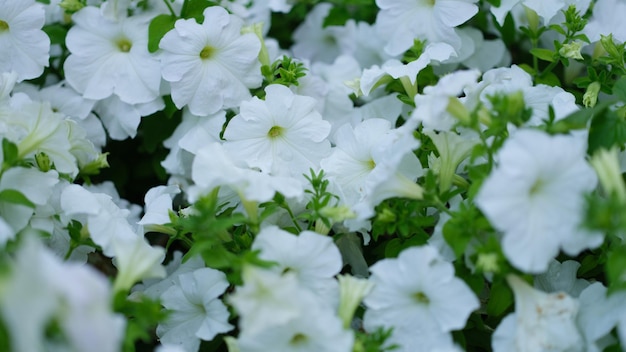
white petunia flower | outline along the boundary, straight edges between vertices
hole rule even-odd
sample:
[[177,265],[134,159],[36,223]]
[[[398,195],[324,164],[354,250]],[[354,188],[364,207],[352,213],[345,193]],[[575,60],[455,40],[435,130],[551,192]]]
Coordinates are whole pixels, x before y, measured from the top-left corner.
[[612,34],[614,39],[622,42],[626,42],[626,28],[623,24],[623,14],[626,13],[626,2],[622,0],[603,0],[601,1],[597,1],[594,6],[592,16],[582,32],[587,35],[589,39],[592,43],[600,40],[601,35],[607,35]]
[[161,59],[162,75],[165,80],[171,83],[172,98],[178,109],[187,104],[191,112],[196,115],[213,114],[221,109],[234,107],[250,97],[249,88],[258,87],[261,83],[260,64],[257,57],[262,45],[253,33],[241,34],[242,20],[218,6],[205,8],[203,24],[199,24],[193,19],[181,19],[176,22],[175,27],[164,36],[159,45],[162,50]]
[[327,309],[320,309],[314,306],[309,306],[303,314],[289,321],[285,325],[268,327],[254,334],[243,332],[239,338],[240,352],[264,352],[268,351],[295,352],[351,352],[354,342],[354,335],[352,331],[342,327],[342,321],[331,311]]
[[246,160],[250,167],[257,167],[262,171],[273,175],[288,176],[299,178],[303,174],[308,174],[310,168],[318,169],[320,160],[330,152],[330,143],[327,139],[331,128],[330,124],[315,110],[316,100],[312,98],[295,94],[284,85],[269,85],[265,90],[267,94],[265,102],[255,97],[241,104],[240,113],[231,120],[223,136],[228,141],[223,145],[228,152],[236,157],[240,155],[242,160]]
[[498,165],[484,182],[476,197],[475,202],[488,218],[493,226],[504,233],[502,244],[504,253],[514,266],[526,272],[540,273],[546,270],[550,261],[562,248],[568,255],[576,255],[585,249],[597,247],[602,243],[603,237],[600,233],[591,233],[579,228],[584,204],[584,193],[594,190],[597,180],[594,171],[585,160],[586,142],[581,138],[563,135],[551,136],[537,130],[519,130],[504,143],[497,156]]
[[35,78],[42,74],[44,69],[48,64],[50,45],[50,39],[42,29],[45,22],[45,13],[43,5],[33,0],[0,0],[0,53],[0,72],[16,71],[18,81]]
[[479,307],[479,301],[466,283],[455,277],[453,265],[441,258],[434,247],[424,246],[405,249],[396,259],[384,259],[379,261],[370,268],[372,275],[370,279],[375,285],[373,291],[363,300],[367,308],[364,318],[364,328],[369,331],[381,326],[395,328],[389,343],[402,343],[401,351],[432,351],[438,348],[452,348],[450,331],[463,328],[471,312]]
[[197,151],[192,165],[191,176],[195,184],[188,189],[188,196],[191,202],[195,201],[205,194],[209,193],[217,187],[225,186],[236,192],[241,197],[248,201],[265,202],[270,201],[278,191],[287,198],[300,197],[304,194],[302,184],[297,178],[281,176],[273,176],[265,172],[260,172],[250,167],[241,159],[239,155],[228,152],[220,143],[214,142]]
[[384,50],[392,55],[399,55],[413,46],[414,39],[426,40],[431,43],[442,42],[449,44],[457,50],[460,48],[461,40],[453,29],[471,18],[478,12],[478,8],[475,4],[478,0],[377,0],[376,3],[380,9],[376,21],[376,26],[383,36],[389,40]]
[[162,304],[170,313],[165,321],[157,326],[157,333],[162,343],[180,345],[188,352],[197,352],[201,340],[210,341],[218,334],[228,332],[234,328],[228,323],[229,313],[226,307],[219,298],[229,286],[224,273],[210,268],[201,268],[193,271],[180,274],[174,279],[175,283],[161,295]]
[[331,238],[311,231],[303,231],[297,236],[287,232],[275,226],[267,226],[256,237],[251,248],[261,250],[259,257],[262,259],[279,263],[269,269],[278,273],[293,272],[301,285],[315,293],[319,298],[319,305],[336,305],[338,298],[338,284],[334,278],[339,272],[343,266],[341,254]]
[[51,321],[56,321],[65,339],[61,350],[105,352],[114,352],[120,350],[125,330],[125,320],[121,315],[115,314],[111,310],[112,294],[108,280],[91,267],[80,264],[62,262],[40,243],[33,235],[23,241],[12,264],[12,269],[8,276],[0,277],[0,315],[6,324],[13,351],[44,351],[47,344],[45,333],[46,328]]
[[576,317],[579,307],[579,302],[562,292],[548,294],[534,289],[527,283],[517,276],[510,275],[506,278],[515,295],[515,312],[504,318],[493,335],[492,346],[495,352],[514,351],[567,351],[571,352],[584,351],[582,337],[576,325]]
[[159,63],[155,56],[149,53],[147,48],[148,36],[148,26],[151,18],[146,16],[125,17],[117,21],[105,18],[100,10],[95,7],[88,6],[73,15],[74,25],[68,32],[66,44],[71,53],[65,62],[64,66],[67,82],[87,99],[101,100],[115,95],[124,102],[130,104],[148,103],[156,99],[160,94],[159,90],[161,81]]
[[237,288],[234,294],[230,295],[229,302],[237,311],[240,315],[239,326],[241,330],[253,335],[263,330],[273,327],[283,327],[291,320],[296,319],[307,312],[309,308],[319,306],[318,300],[313,293],[301,286],[295,273],[289,272],[283,274],[268,270],[255,267],[245,267],[242,274],[244,285]]

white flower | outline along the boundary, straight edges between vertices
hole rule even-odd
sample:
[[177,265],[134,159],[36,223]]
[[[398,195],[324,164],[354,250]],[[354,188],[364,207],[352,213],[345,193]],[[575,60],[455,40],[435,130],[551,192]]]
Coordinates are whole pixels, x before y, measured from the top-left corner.
[[234,328],[228,323],[229,313],[226,307],[218,297],[223,294],[229,285],[223,272],[209,268],[201,268],[193,271],[180,274],[175,279],[175,284],[165,291],[161,296],[162,304],[170,313],[165,321],[157,327],[157,334],[163,343],[182,345],[187,352],[194,352],[198,350],[200,343],[200,339],[210,341],[218,334],[228,332]]
[[461,40],[455,32],[454,27],[461,25],[475,15],[478,11],[475,0],[377,0],[376,3],[380,9],[376,21],[376,26],[383,36],[389,39],[384,49],[391,55],[399,55],[411,47],[415,38],[422,40],[426,40],[431,43],[444,42],[459,50]]
[[194,115],[212,114],[223,108],[237,107],[241,101],[250,98],[249,88],[258,87],[262,80],[257,56],[262,46],[253,33],[241,34],[242,20],[218,6],[205,8],[203,24],[199,24],[193,19],[181,19],[176,22],[175,27],[163,37],[159,45],[163,52],[161,56],[162,75],[165,80],[171,83],[173,101],[180,109],[186,104]]
[[270,201],[277,191],[289,198],[301,197],[304,192],[301,182],[293,177],[275,176],[250,168],[237,154],[229,153],[220,143],[214,142],[197,151],[192,166],[191,176],[195,184],[189,188],[188,193],[190,201],[194,201],[207,194],[217,187],[226,186],[239,194],[244,200],[262,202]]
[[389,121],[381,119],[367,119],[354,128],[347,124],[339,128],[335,136],[337,145],[332,154],[321,162],[321,166],[327,174],[330,180],[338,186],[341,200],[345,204],[351,207],[357,215],[356,219],[346,220],[345,223],[353,232],[367,227],[366,219],[373,215],[375,206],[385,199],[393,197],[403,197],[415,199],[420,199],[423,195],[423,189],[414,182],[423,172],[420,162],[412,151],[419,146],[419,142],[414,137],[411,129],[402,127],[397,129],[392,129]]
[[598,233],[591,233],[579,228],[584,204],[583,193],[593,191],[597,182],[595,173],[585,160],[586,146],[585,140],[572,136],[561,135],[551,136],[536,130],[519,130],[505,142],[497,155],[498,165],[484,182],[476,197],[475,202],[496,229],[505,233],[502,242],[504,253],[514,266],[527,272],[540,273],[546,270],[551,259],[557,255],[561,247],[569,255],[575,255],[585,249],[599,246],[604,238]]
[[323,23],[333,6],[328,3],[319,3],[308,13],[304,22],[294,31],[293,36],[295,43],[291,49],[296,57],[309,60],[313,62],[319,61],[329,63],[333,62],[337,56],[341,53],[340,46],[340,42],[345,46],[352,42],[348,34],[348,27],[342,26],[329,26],[323,27]]
[[[13,167],[3,172],[0,179],[0,192],[9,190],[19,192],[35,205],[45,205],[48,201],[52,193],[54,185],[59,182],[58,173],[53,170],[44,173],[35,168]],[[2,200],[0,203],[0,213],[4,218],[3,224],[4,230],[0,236],[0,248],[3,248],[7,241],[13,239],[15,234],[26,227],[33,214],[33,208],[25,205]]]
[[43,5],[32,0],[0,0],[0,53],[0,72],[16,71],[18,81],[35,78],[42,74],[44,67],[48,66],[50,39],[42,29],[45,22],[45,13]]
[[143,225],[162,225],[170,222],[169,213],[172,209],[172,204],[173,198],[181,191],[177,185],[171,185],[169,186],[159,186],[151,188],[145,195],[145,202],[146,206],[144,215],[138,224]]
[[310,168],[318,169],[320,160],[330,152],[330,142],[327,140],[331,127],[315,109],[316,100],[309,97],[297,95],[283,85],[271,85],[265,88],[267,98],[263,101],[255,97],[241,104],[240,113],[231,120],[223,136],[228,141],[223,145],[233,156],[242,155],[241,159],[246,160],[249,166],[258,168],[262,171],[273,175],[290,176],[298,178],[303,174],[308,174]]
[[447,110],[451,98],[455,98],[462,93],[467,88],[475,86],[480,73],[478,70],[469,70],[467,71],[459,71],[443,76],[435,86],[429,86],[424,88],[424,94],[417,94],[414,99],[416,108],[411,115],[411,119],[418,121],[426,128],[442,131],[448,131],[458,122]]
[[251,248],[261,250],[259,257],[264,260],[276,262],[278,264],[268,269],[278,273],[293,272],[302,286],[309,289],[319,296],[319,305],[330,304],[335,305],[338,297],[338,286],[334,276],[339,273],[343,265],[341,255],[332,238],[310,231],[303,231],[297,236],[287,232],[275,226],[267,226],[256,237]]
[[309,307],[319,307],[318,300],[313,293],[301,286],[295,273],[289,272],[282,274],[269,270],[252,267],[244,267],[242,276],[244,285],[237,288],[234,294],[229,297],[229,301],[235,308],[240,315],[239,326],[241,330],[253,335],[263,330],[273,327],[284,327],[289,321],[297,318],[306,312]]
[[125,321],[123,317],[112,312],[111,308],[112,296],[108,280],[90,267],[81,264],[63,263],[47,249],[31,234],[27,234],[19,249],[13,262],[10,274],[0,279],[0,315],[3,319],[14,351],[44,351],[46,342],[45,329],[51,321],[56,321],[67,343],[61,350],[112,352],[120,351],[125,329]]
[[415,85],[418,73],[430,64],[434,62],[440,62],[448,59],[456,54],[454,48],[448,44],[444,43],[434,43],[428,45],[418,59],[405,64],[396,59],[389,59],[380,67],[376,65],[364,70],[360,82],[360,89],[364,95],[369,95],[374,89],[380,85],[381,79],[388,75],[395,79],[406,77],[412,85]]
[[614,39],[622,42],[626,42],[626,29],[623,23],[623,14],[626,13],[626,2],[619,0],[602,0],[594,3],[592,16],[582,32],[587,35],[589,39],[592,43],[600,40],[601,35],[607,35],[612,34]]
[[451,346],[450,331],[463,328],[471,312],[479,307],[479,301],[467,285],[461,280],[455,277],[452,264],[443,260],[434,247],[424,246],[405,249],[396,259],[382,259],[369,268],[372,273],[370,279],[375,285],[373,291],[363,300],[367,308],[364,318],[364,326],[369,332],[379,326],[395,328],[390,343],[398,340],[415,347],[403,346],[402,351],[430,351],[438,347]]
[[515,312],[505,317],[496,330],[493,336],[492,345],[495,352],[514,351],[524,352],[539,351],[583,351],[583,341],[575,321],[579,306],[579,302],[562,292],[549,294],[536,290],[517,276],[510,275],[506,278],[515,295]]
[[149,53],[147,47],[149,22],[151,18],[146,16],[136,16],[121,18],[118,22],[105,18],[99,8],[88,6],[73,15],[74,25],[68,32],[66,44],[71,53],[65,62],[64,66],[67,82],[87,99],[99,100],[107,98],[114,94],[125,103],[132,104],[145,103],[155,100],[159,95],[159,89],[161,80],[159,76],[159,63],[155,56]]
[[341,320],[329,310],[309,305],[304,313],[281,326],[272,326],[253,334],[244,331],[239,338],[240,352],[264,352],[268,351],[293,352],[351,352],[355,338],[352,331],[343,328]]

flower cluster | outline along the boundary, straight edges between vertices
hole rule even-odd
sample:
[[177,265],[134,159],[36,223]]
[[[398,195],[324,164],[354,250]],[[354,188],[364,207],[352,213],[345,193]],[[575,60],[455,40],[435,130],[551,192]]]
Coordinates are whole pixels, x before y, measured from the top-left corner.
[[307,1],[271,0],[0,0],[0,351],[227,351],[231,352],[518,351],[626,351],[626,181],[626,59],[625,0],[359,0]]

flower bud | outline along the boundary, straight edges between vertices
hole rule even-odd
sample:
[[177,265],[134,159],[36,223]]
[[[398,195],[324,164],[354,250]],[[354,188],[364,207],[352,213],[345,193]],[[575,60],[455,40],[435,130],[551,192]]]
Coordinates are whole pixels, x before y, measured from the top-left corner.
[[575,41],[564,45],[559,49],[559,53],[562,57],[575,59],[576,60],[582,60],[583,58],[581,54],[582,42],[578,41]]
[[588,86],[586,91],[583,96],[583,103],[585,107],[593,107],[596,105],[598,96],[601,86],[600,82],[597,82],[597,81],[592,83]]

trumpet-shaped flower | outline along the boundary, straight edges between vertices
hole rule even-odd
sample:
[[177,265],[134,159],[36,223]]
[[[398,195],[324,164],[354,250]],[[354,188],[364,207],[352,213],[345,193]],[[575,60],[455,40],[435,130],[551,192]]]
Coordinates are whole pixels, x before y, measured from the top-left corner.
[[391,129],[391,123],[385,119],[367,119],[354,128],[347,124],[339,128],[335,136],[337,144],[330,156],[322,161],[321,165],[329,177],[340,189],[343,196],[342,201],[347,205],[355,208],[361,220],[365,219],[372,215],[374,207],[382,200],[393,197],[401,197],[420,198],[423,190],[414,182],[422,173],[422,168],[419,161],[412,151],[418,147],[419,143],[407,129]]
[[203,194],[207,194],[217,187],[226,186],[233,190],[246,200],[250,201],[265,202],[271,200],[277,191],[289,198],[302,196],[303,189],[300,181],[292,177],[274,176],[250,168],[245,162],[230,153],[219,143],[215,142],[197,151],[192,166],[191,176],[195,184],[191,186],[188,192],[191,201],[195,201]]
[[205,8],[203,24],[199,24],[193,19],[181,19],[176,22],[175,27],[164,36],[159,45],[163,52],[161,56],[162,77],[171,84],[173,101],[179,109],[186,105],[194,115],[212,114],[223,108],[235,107],[250,97],[249,88],[258,87],[261,83],[260,64],[257,57],[262,45],[253,33],[241,34],[242,20],[218,6]]
[[443,260],[433,246],[407,248],[395,259],[384,259],[379,261],[370,268],[372,275],[370,279],[375,285],[370,295],[365,298],[364,302],[367,308],[364,318],[364,326],[368,331],[379,327],[394,328],[390,343],[402,343],[401,351],[431,351],[440,348],[452,348],[450,331],[463,328],[471,312],[479,307],[479,301],[467,285],[461,280],[455,277],[453,265]]
[[18,81],[35,78],[42,74],[44,67],[48,65],[50,45],[50,39],[42,29],[45,22],[45,13],[43,5],[33,0],[0,0],[0,53],[0,72],[16,72]]
[[338,296],[338,286],[334,276],[339,273],[343,265],[341,255],[333,240],[329,237],[310,231],[304,231],[297,236],[287,232],[275,226],[268,226],[261,231],[255,239],[252,248],[261,250],[260,258],[279,263],[269,269],[280,273],[293,272],[302,286],[309,289],[320,297],[319,304],[336,303]]
[[194,352],[198,350],[200,343],[200,339],[210,341],[218,334],[228,332],[234,328],[228,323],[229,313],[226,307],[219,298],[229,286],[224,273],[210,268],[201,268],[193,271],[180,274],[174,279],[175,283],[161,295],[162,304],[170,313],[167,319],[157,327],[157,334],[163,343],[183,346],[185,351]]
[[146,16],[135,16],[122,18],[116,21],[104,17],[99,8],[89,6],[82,9],[73,16],[75,24],[68,33],[66,41],[67,46],[71,53],[65,62],[64,66],[67,82],[87,99],[99,100],[107,98],[114,94],[125,103],[132,104],[146,103],[155,100],[160,94],[159,89],[161,80],[159,76],[160,69],[158,59],[148,52],[147,44],[148,40],[148,26],[151,18]]
[[515,312],[505,317],[496,330],[493,337],[492,344],[494,351],[498,352],[503,351],[583,351],[583,339],[576,325],[576,318],[579,307],[579,302],[566,294],[562,292],[548,294],[534,289],[517,276],[511,275],[507,279],[515,295]]
[[426,40],[431,43],[442,42],[449,44],[458,50],[461,44],[461,39],[455,32],[454,27],[461,25],[475,15],[478,11],[475,0],[377,0],[376,4],[381,9],[376,20],[376,25],[381,33],[389,40],[384,50],[393,55],[400,55],[414,44],[414,39]]
[[327,139],[332,126],[315,110],[316,100],[306,96],[297,95],[283,85],[271,85],[265,88],[267,98],[263,101],[255,97],[241,104],[240,113],[232,119],[226,129],[223,137],[228,140],[223,146],[233,155],[239,155],[252,167],[257,167],[262,171],[273,175],[288,176],[299,178],[303,174],[308,174],[309,168],[318,169],[320,160],[330,152],[330,143]]
[[122,316],[113,313],[110,306],[112,297],[108,280],[90,267],[79,264],[62,262],[32,236],[23,241],[17,253],[11,273],[0,280],[0,315],[6,324],[13,351],[44,351],[46,343],[45,330],[51,321],[56,321],[67,343],[61,350],[87,350],[101,352],[114,352],[120,349],[124,334],[125,321]]
[[498,164],[483,184],[476,197],[475,202],[488,218],[493,226],[504,233],[502,244],[504,253],[514,266],[527,272],[540,273],[546,270],[550,262],[562,248],[567,254],[576,255],[585,249],[599,246],[602,242],[602,235],[584,230],[579,227],[581,220],[584,203],[584,193],[593,190],[598,182],[593,169],[585,160],[586,141],[578,137],[561,135],[552,136],[536,130],[519,130],[507,140],[497,156]]

